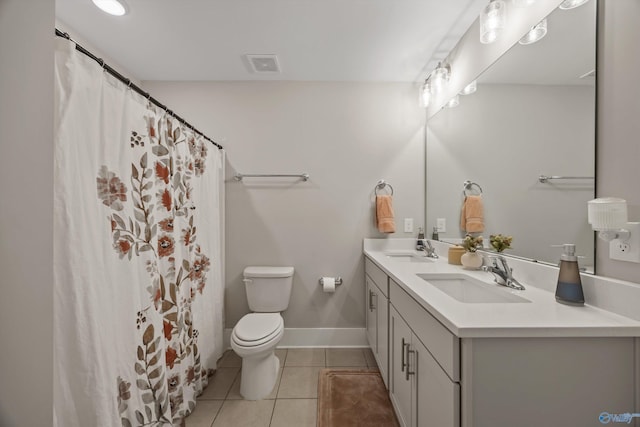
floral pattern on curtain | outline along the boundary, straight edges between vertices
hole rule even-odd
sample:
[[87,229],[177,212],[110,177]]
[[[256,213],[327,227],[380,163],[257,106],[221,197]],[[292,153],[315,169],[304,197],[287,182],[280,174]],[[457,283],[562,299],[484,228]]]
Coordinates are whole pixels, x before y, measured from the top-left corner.
[[[105,73],[62,39],[56,55],[58,109],[56,134],[55,233],[68,239],[57,239],[54,254],[54,306],[60,312],[54,316],[54,426],[176,426],[193,410],[222,350],[222,308],[220,198],[222,155],[209,142]],[[89,186],[88,174],[94,175],[93,190]]]
[[[195,207],[191,198],[191,179],[204,175],[208,141],[183,132],[181,127],[175,127],[171,117],[159,117],[153,106],[149,105],[145,129],[131,130],[130,146],[138,160],[131,164],[131,171],[121,171],[129,180],[130,190],[115,172],[110,171],[106,165],[101,166],[96,178],[98,198],[112,211],[108,218],[114,249],[120,259],[143,262],[149,275],[149,303],[137,312],[136,327],[140,332],[136,354],[132,356],[137,377],[133,383],[144,404],[144,408],[129,408],[132,382],[119,376],[117,380],[118,406],[123,426],[178,422],[195,408],[195,401],[190,401],[185,409],[184,387],[194,387],[200,391],[207,382],[207,371],[201,364],[197,341],[199,331],[194,328],[192,317],[192,302],[204,291],[211,262],[196,242],[197,230],[194,224]],[[133,206],[134,218],[119,215],[126,202]],[[162,327],[155,327],[151,317],[162,317]],[[178,150],[182,146],[187,146],[189,150]]]

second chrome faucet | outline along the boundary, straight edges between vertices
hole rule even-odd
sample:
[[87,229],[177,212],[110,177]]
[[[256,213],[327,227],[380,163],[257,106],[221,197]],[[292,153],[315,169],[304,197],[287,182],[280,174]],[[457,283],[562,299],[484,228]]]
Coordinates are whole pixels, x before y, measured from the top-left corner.
[[417,251],[424,252],[425,256],[431,258],[438,259],[438,256],[435,250],[435,249],[429,240],[419,238],[417,241],[416,248]]
[[497,284],[519,290],[525,290],[525,287],[514,278],[512,274],[512,268],[509,267],[506,259],[501,255],[486,255],[485,258],[488,262],[488,265],[483,265],[482,270],[492,273],[494,276]]

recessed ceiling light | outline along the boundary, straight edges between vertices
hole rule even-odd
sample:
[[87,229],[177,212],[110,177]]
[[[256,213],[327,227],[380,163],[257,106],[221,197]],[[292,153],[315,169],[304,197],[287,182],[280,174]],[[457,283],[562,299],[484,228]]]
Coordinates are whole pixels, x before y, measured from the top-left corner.
[[127,10],[125,4],[122,0],[92,0],[95,5],[103,11],[109,14],[116,16],[121,16],[126,14]]

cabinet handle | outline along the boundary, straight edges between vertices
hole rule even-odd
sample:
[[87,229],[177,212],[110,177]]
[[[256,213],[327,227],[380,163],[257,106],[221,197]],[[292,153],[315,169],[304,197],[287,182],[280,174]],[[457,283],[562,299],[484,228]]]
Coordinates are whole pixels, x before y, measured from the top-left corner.
[[406,363],[407,358],[406,355],[407,354],[405,348],[409,349],[408,348],[410,343],[406,343],[404,338],[402,338],[402,347],[401,360],[402,362],[401,367],[401,371],[404,372],[406,367],[408,373],[408,363]]
[[401,355],[402,365],[400,371],[403,372],[404,372],[404,366],[405,368],[404,359],[404,347],[409,344],[405,344],[404,339],[403,337],[402,340],[402,357]]
[[378,299],[378,294],[374,292],[372,292],[374,298],[373,309],[374,310],[378,309],[377,308]]
[[405,378],[408,382],[409,380],[409,376],[415,374],[415,370],[414,372],[410,372],[410,367],[409,358],[411,353],[415,353],[415,350],[411,350],[409,346],[409,344],[407,344],[407,349],[406,354],[407,362],[406,364],[407,368],[405,372]]
[[371,290],[369,290],[369,310],[372,311],[373,311],[373,302],[372,304],[373,291]]

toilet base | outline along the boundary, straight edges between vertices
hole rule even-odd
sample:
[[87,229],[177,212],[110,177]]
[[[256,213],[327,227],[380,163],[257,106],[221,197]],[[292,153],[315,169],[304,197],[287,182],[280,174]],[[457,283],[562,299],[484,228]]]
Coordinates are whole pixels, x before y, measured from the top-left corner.
[[280,361],[273,350],[262,356],[242,357],[241,380],[240,393],[245,400],[260,400],[266,398],[272,391],[276,383],[280,367]]

